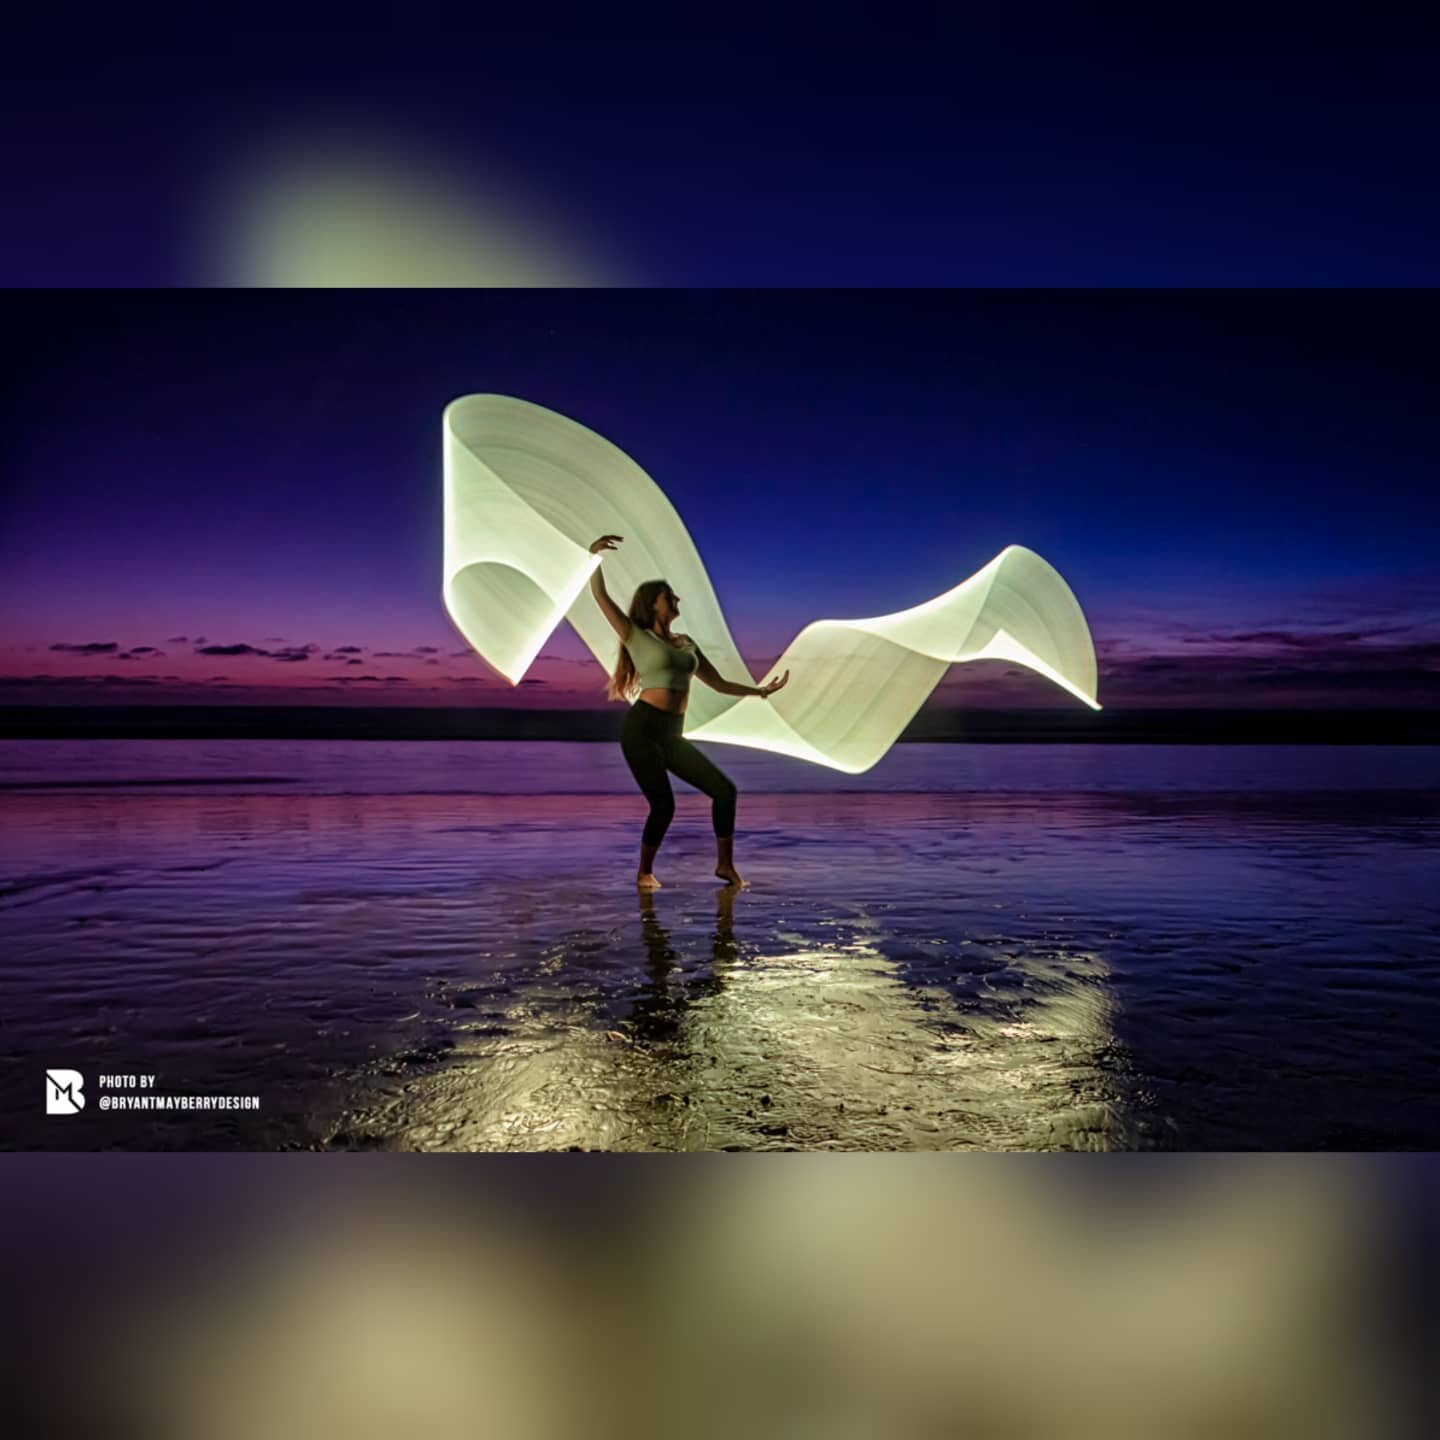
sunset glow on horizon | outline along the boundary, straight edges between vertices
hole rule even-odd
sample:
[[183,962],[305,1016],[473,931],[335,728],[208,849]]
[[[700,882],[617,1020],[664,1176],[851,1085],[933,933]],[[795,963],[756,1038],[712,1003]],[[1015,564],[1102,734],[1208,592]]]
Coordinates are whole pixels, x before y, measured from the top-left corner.
[[[1440,427],[1423,401],[1438,377],[1414,311],[1424,295],[1319,294],[528,291],[10,293],[14,342],[25,357],[0,509],[0,704],[312,704],[606,708],[602,666],[563,624],[513,687],[466,645],[441,604],[442,513],[437,415],[457,394],[523,394],[609,437],[660,483],[704,545],[705,563],[744,663],[759,676],[811,620],[883,615],[922,604],[1019,541],[1063,573],[1090,622],[1106,708],[1432,706],[1439,697],[1440,591],[1427,538],[1436,522]],[[927,705],[1063,708],[1075,703],[1042,677],[997,659],[953,668]]]

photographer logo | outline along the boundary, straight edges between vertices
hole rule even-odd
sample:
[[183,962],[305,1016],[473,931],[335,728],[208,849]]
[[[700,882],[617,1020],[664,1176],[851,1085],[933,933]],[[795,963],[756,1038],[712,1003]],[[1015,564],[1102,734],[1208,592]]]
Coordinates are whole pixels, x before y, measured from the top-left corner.
[[46,1069],[46,1110],[48,1114],[75,1114],[84,1108],[83,1077],[80,1072],[67,1069]]

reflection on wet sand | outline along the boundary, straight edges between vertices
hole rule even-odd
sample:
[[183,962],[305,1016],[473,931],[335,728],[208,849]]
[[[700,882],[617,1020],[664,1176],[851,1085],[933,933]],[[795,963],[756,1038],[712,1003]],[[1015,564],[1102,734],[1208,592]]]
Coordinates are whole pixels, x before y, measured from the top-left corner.
[[748,907],[764,905],[753,892],[719,888],[709,935],[682,930],[684,902],[671,892],[637,892],[643,964],[632,985],[609,995],[584,985],[584,956],[554,952],[543,967],[543,989],[573,992],[561,1024],[528,988],[473,1045],[462,1044],[441,1072],[410,1081],[398,1096],[348,1117],[339,1143],[477,1149],[807,1149],[1106,1148],[1126,1144],[1124,1105],[1095,1058],[1110,1042],[1104,965],[1097,955],[1068,950],[1017,955],[985,979],[986,1001],[959,1015],[947,989],[906,980],[901,964],[883,954],[883,926],[857,906],[833,927],[846,936],[824,945],[746,925]]
[[[680,815],[661,892],[637,893],[627,864],[638,796],[596,794],[27,794],[11,798],[0,834],[0,912],[10,1083],[0,1083],[0,1137],[16,1148],[820,1149],[991,1148],[1369,1149],[1431,1147],[1440,1131],[1440,1095],[1433,1078],[1437,964],[1433,845],[1438,790],[1326,792],[752,794],[746,798],[746,891],[716,889],[705,814]],[[178,1094],[260,1094],[260,1110],[115,1115],[91,1107],[58,1125],[36,1103],[46,1066],[144,1071]]]

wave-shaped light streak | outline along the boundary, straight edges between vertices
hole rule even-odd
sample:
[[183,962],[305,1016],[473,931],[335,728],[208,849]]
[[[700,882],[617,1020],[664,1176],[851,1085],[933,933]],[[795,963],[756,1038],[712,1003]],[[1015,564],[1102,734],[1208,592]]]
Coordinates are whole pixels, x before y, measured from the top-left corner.
[[[454,623],[479,656],[515,686],[562,619],[568,620],[607,673],[613,669],[620,643],[589,592],[590,577],[604,559],[607,586],[623,608],[640,582],[664,575],[685,600],[685,628],[723,676],[749,678],[697,549],[674,507],[654,480],[619,448],[590,429],[543,406],[501,395],[468,395],[450,402],[443,414],[444,498],[443,602]],[[686,738],[755,747],[858,775],[881,759],[953,663],[1000,658],[1033,669],[1096,710],[1097,659],[1080,604],[1059,573],[1034,551],[1013,544],[953,589],[910,609],[867,619],[815,621],[803,628],[770,670],[792,672],[788,685],[768,699],[726,696],[701,684],[693,684],[683,724]],[[620,549],[592,556],[587,545],[605,532],[625,537]]]

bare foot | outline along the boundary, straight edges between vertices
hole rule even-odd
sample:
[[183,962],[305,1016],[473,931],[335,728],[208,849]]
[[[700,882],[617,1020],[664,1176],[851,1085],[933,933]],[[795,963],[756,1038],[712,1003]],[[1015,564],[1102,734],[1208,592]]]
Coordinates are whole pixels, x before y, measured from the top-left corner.
[[743,879],[735,868],[731,866],[717,866],[715,874],[729,885],[734,885],[740,888],[749,888],[749,882]]
[[653,890],[661,888],[661,882],[651,873],[645,874],[637,874],[637,888],[644,890]]

